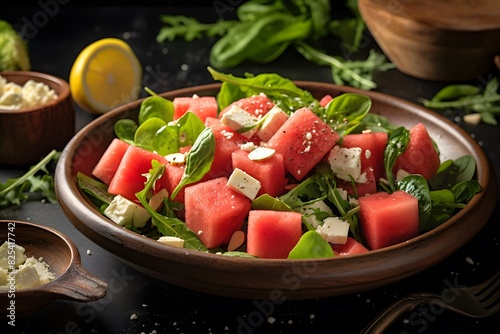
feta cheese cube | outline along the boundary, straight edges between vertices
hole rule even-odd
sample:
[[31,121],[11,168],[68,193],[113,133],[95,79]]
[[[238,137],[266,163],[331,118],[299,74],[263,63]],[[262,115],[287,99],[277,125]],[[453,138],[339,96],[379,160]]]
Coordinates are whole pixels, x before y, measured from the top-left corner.
[[35,287],[41,285],[38,273],[35,267],[31,265],[22,265],[19,269],[15,271],[15,285],[17,289],[22,289]]
[[132,224],[136,227],[143,227],[150,218],[150,214],[143,207],[136,203],[135,203],[120,195],[116,195],[104,212],[105,215],[114,222],[121,226],[124,226]]
[[[19,245],[5,241],[0,247],[0,268],[8,270],[12,270],[19,267],[23,263],[25,262],[26,258],[25,252],[25,248]],[[8,258],[10,254],[10,259]],[[11,260],[11,263],[8,262]]]
[[257,133],[257,136],[262,140],[266,142],[273,136],[286,121],[288,119],[288,115],[280,108],[278,106],[274,106],[264,117],[263,122],[260,128]]
[[303,206],[302,211],[304,217],[307,223],[316,228],[321,225],[324,218],[318,220],[318,216],[324,215],[323,217],[327,216],[328,217],[333,216],[333,211],[322,199],[313,203]]
[[328,158],[329,163],[332,170],[336,175],[339,178],[346,181],[350,181],[349,175],[351,175],[354,180],[356,180],[360,177],[361,173],[361,155],[362,151],[360,147],[349,148],[345,148],[335,145],[330,152]]
[[242,194],[251,200],[255,199],[256,196],[261,187],[261,183],[256,179],[238,168],[235,168],[229,178],[227,184],[227,186]]
[[324,220],[323,225],[317,226],[316,230],[327,242],[335,244],[344,244],[346,243],[350,226],[348,222],[344,221],[337,217],[329,217]]
[[239,107],[233,104],[228,111],[224,113],[221,119],[221,123],[227,126],[236,131],[246,138],[251,138],[258,130],[257,124],[258,118],[252,114]]

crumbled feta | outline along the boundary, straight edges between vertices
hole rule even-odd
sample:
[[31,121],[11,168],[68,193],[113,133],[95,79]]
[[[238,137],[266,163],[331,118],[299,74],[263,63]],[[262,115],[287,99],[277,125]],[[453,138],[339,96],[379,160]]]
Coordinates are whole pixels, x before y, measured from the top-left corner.
[[361,154],[362,150],[358,147],[350,148],[346,148],[335,145],[330,152],[328,158],[329,163],[332,170],[336,175],[339,178],[346,181],[351,181],[349,174],[356,181],[360,177],[361,173]]
[[143,227],[150,218],[150,214],[143,207],[136,203],[135,203],[120,195],[116,195],[104,212],[105,215],[114,222],[121,226],[132,224],[136,227]]
[[0,107],[4,109],[17,110],[19,109],[35,107],[43,105],[58,98],[54,90],[44,83],[42,82],[37,82],[33,80],[29,80],[22,86],[12,82],[7,82],[6,79],[0,76]]
[[229,187],[242,194],[251,200],[255,199],[256,196],[261,187],[261,183],[256,179],[238,168],[235,168],[230,176],[226,185]]
[[244,132],[239,133],[246,138],[250,138],[258,131],[258,127],[256,125],[258,121],[257,117],[241,108],[233,104],[229,109],[229,110],[224,113],[221,119],[221,123],[229,127],[235,131],[239,132],[244,130]]
[[0,248],[2,249],[0,257],[4,256],[3,251],[10,249],[15,251],[15,263],[8,264],[7,268],[0,268],[0,290],[5,288],[14,282],[16,289],[32,288],[49,282],[55,278],[55,275],[47,263],[42,258],[28,257],[25,254],[25,248],[19,245],[11,243],[9,244],[6,240]]
[[344,221],[337,217],[329,217],[323,220],[323,224],[317,227],[316,230],[327,242],[335,244],[345,244],[347,240],[348,235],[350,226],[348,222]]

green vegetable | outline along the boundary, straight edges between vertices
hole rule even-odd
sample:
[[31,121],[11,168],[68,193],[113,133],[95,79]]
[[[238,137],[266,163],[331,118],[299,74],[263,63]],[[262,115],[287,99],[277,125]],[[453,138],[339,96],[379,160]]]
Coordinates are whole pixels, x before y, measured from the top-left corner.
[[182,220],[168,215],[163,215],[153,209],[149,204],[148,195],[156,182],[162,175],[164,171],[164,166],[154,159],[152,162],[152,169],[150,170],[150,174],[144,188],[141,192],[136,193],[136,196],[151,216],[154,224],[163,235],[168,236],[174,236],[184,240],[184,248],[195,249],[195,250],[206,251],[207,249],[199,239],[194,232],[191,231]]
[[496,115],[500,115],[500,95],[498,92],[499,84],[497,78],[491,78],[483,89],[472,85],[459,84],[446,86],[440,90],[429,100],[421,99],[424,106],[434,109],[458,109],[463,110],[466,114],[475,113],[479,113],[483,122],[492,125],[497,125]]
[[5,184],[0,184],[0,208],[7,207],[13,205],[20,205],[24,201],[29,200],[29,195],[37,192],[41,193],[44,198],[48,199],[52,203],[58,202],[57,201],[54,189],[54,182],[53,177],[48,170],[47,166],[50,162],[58,160],[60,153],[54,150],[52,150],[38,163],[30,168],[28,172],[18,178],[8,179]]
[[282,55],[289,47],[293,47],[308,60],[321,66],[331,66],[333,81],[340,85],[349,85],[365,89],[371,89],[377,87],[372,79],[373,71],[384,70],[395,67],[383,56],[372,49],[367,60],[347,60],[340,57],[333,57],[313,46],[319,44],[322,38],[333,35],[341,39],[351,54],[357,50],[360,44],[365,25],[358,10],[356,0],[347,0],[346,4],[355,18],[331,20],[331,8],[329,0],[310,1],[306,0],[274,0],[268,1],[250,0],[237,7],[237,21],[220,21],[210,24],[204,24],[191,17],[162,15],[160,19],[164,23],[155,40],[160,43],[167,40],[171,41],[177,37],[183,38],[187,41],[204,37],[221,36],[212,47],[209,58],[212,66],[218,68],[231,68],[247,61],[259,63],[270,63]]
[[330,258],[334,256],[334,254],[331,245],[319,234],[315,231],[306,231],[301,237],[298,242],[293,249],[289,253],[288,259],[300,259],[323,258]]
[[175,198],[179,191],[186,185],[199,181],[209,171],[213,161],[215,150],[215,138],[212,129],[208,127],[206,127],[197,138],[187,156],[186,166],[182,177],[179,183],[171,194],[171,199]]
[[14,71],[19,70],[28,71],[31,67],[27,44],[17,32],[13,28],[11,24],[3,20],[0,20],[0,71]]

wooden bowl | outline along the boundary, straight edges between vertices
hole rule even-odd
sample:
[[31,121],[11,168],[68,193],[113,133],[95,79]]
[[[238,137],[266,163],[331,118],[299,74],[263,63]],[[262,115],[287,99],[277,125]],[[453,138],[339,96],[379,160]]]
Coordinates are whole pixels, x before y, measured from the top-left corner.
[[47,305],[57,299],[62,299],[87,302],[97,300],[105,296],[107,289],[107,283],[98,278],[84,269],[81,264],[81,259],[77,248],[69,238],[60,232],[52,228],[31,223],[13,220],[0,220],[0,242],[8,241],[24,247],[26,256],[37,258],[41,257],[48,264],[55,274],[55,279],[48,283],[37,287],[11,291],[14,289],[0,290],[0,314],[18,314],[30,312]]
[[[396,124],[408,127],[420,122],[425,124],[441,149],[443,159],[454,158],[469,154],[477,161],[477,179],[483,191],[476,195],[467,206],[448,221],[435,229],[403,243],[357,255],[326,259],[304,260],[290,260],[237,258],[168,246],[119,226],[101,214],[77,185],[76,175],[79,171],[89,175],[107,147],[115,137],[113,126],[117,120],[125,118],[137,119],[141,100],[127,104],[101,116],[82,129],[68,144],[60,156],[55,173],[55,186],[61,207],[74,226],[92,241],[140,271],[170,283],[203,292],[219,295],[255,299],[308,299],[353,293],[386,285],[416,273],[436,264],[451,254],[475,235],[484,225],[493,211],[497,196],[497,185],[493,169],[481,148],[466,132],[453,123],[431,111],[403,100],[375,92],[370,92],[324,83],[297,81],[297,85],[311,92],[317,99],[327,94],[334,96],[347,92],[361,93],[370,96],[373,103],[372,112],[386,116]],[[211,84],[163,93],[163,97],[170,99],[179,96],[204,96],[217,94],[220,84]]]
[[7,82],[13,82],[22,85],[31,79],[37,82],[43,82],[56,92],[58,96],[56,100],[39,107],[28,108],[17,110],[0,109],[0,165],[19,165],[36,163],[53,149],[62,150],[69,140],[75,133],[75,107],[70,93],[69,84],[64,80],[55,76],[43,73],[27,71],[0,72]]
[[495,64],[494,60],[495,56],[500,53],[500,1],[492,0],[481,0],[473,1],[461,0],[439,1],[427,0],[415,1],[393,0],[358,0],[360,12],[370,32],[386,55],[396,66],[400,71],[411,76],[432,81],[462,81],[471,80],[494,69]]

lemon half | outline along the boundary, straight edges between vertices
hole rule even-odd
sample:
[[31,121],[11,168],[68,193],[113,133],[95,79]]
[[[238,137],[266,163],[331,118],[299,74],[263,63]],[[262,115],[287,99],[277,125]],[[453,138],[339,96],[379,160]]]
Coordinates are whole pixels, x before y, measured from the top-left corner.
[[93,114],[101,114],[131,101],[138,99],[141,90],[142,76],[142,67],[137,57],[129,45],[121,39],[113,38],[105,38],[94,42],[83,49],[77,57],[72,66],[69,78],[69,82],[73,100],[84,110]]

